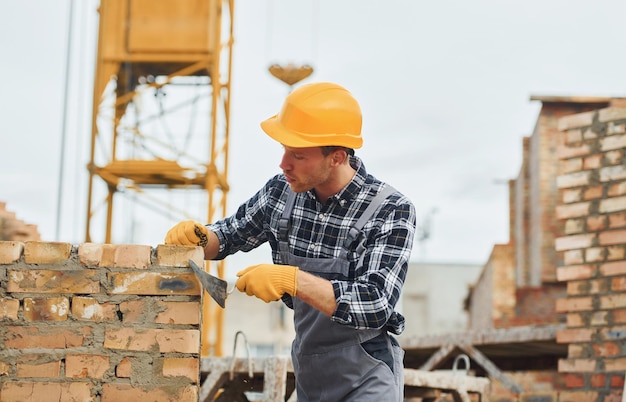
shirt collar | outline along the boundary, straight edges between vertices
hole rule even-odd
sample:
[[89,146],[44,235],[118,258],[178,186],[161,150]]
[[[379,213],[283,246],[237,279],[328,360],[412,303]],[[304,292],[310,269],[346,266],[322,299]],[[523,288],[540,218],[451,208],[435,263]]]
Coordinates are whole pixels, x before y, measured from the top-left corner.
[[367,173],[364,165],[361,159],[356,156],[350,156],[350,166],[356,170],[355,175],[349,183],[339,192],[331,197],[329,198],[343,206],[344,206],[346,202],[351,202],[359,192],[366,180]]

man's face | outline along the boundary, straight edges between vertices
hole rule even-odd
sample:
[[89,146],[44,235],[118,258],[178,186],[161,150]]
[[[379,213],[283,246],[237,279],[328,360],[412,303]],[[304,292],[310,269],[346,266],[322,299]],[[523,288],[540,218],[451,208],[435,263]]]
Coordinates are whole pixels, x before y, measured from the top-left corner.
[[281,162],[279,166],[282,170],[291,188],[295,192],[304,192],[316,188],[322,187],[328,182],[331,172],[330,166],[332,159],[330,156],[324,156],[320,147],[302,148],[295,148],[284,146],[284,153]]

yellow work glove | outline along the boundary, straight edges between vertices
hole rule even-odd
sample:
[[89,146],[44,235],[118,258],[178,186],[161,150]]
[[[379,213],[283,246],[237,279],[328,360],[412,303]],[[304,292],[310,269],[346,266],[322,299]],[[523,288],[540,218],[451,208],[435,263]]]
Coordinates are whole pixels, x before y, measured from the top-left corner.
[[261,264],[251,266],[237,273],[239,278],[236,282],[236,286],[239,291],[244,292],[249,296],[253,295],[263,300],[267,303],[271,301],[277,301],[286,293],[295,296],[297,288],[297,277],[298,267],[287,265],[265,264]]
[[208,231],[205,226],[192,220],[186,220],[175,225],[166,233],[165,244],[206,247],[208,240]]

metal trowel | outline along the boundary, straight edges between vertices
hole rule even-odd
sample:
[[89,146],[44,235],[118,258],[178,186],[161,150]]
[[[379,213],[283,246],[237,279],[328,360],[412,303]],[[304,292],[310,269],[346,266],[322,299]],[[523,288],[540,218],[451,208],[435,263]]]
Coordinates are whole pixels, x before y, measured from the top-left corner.
[[193,260],[189,259],[189,263],[194,272],[205,290],[217,303],[220,307],[225,308],[225,301],[227,297],[232,291],[227,291],[227,282],[224,280],[209,274],[196,264]]

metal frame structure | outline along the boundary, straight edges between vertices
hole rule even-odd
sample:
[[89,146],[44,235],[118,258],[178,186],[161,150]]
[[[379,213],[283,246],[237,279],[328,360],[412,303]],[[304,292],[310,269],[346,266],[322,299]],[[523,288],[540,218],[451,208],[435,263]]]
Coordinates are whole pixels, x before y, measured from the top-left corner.
[[[164,197],[149,198],[153,190],[169,192],[179,190],[200,192],[207,205],[206,215],[195,218],[210,222],[225,216],[228,189],[228,154],[234,7],[234,0],[101,0],[97,56],[94,82],[90,160],[87,167],[89,175],[85,242],[95,241],[92,232],[97,228],[98,218],[104,229],[104,238],[98,242],[113,243],[113,224],[118,222],[114,200],[121,193],[133,193],[133,201],[147,199],[148,203],[161,202]],[[184,86],[207,89],[208,120],[200,133],[191,133],[190,148],[182,149],[173,141],[154,135],[152,128],[137,116],[143,99],[156,98]],[[203,301],[202,356],[222,356],[222,330],[223,312],[206,296]],[[207,264],[204,269],[217,271],[218,277],[224,277],[224,261]],[[177,212],[176,206],[167,205],[163,207],[170,214]],[[167,111],[159,110],[159,118],[173,112],[173,108]]]

